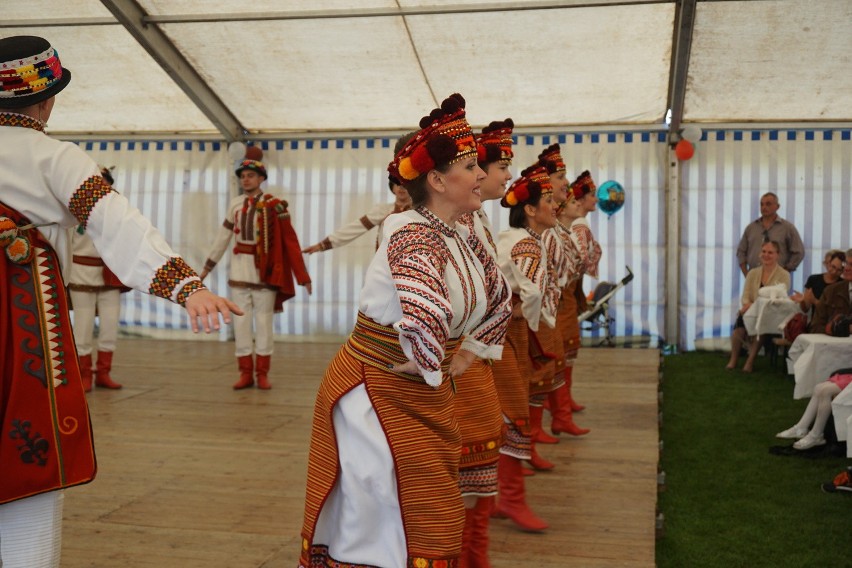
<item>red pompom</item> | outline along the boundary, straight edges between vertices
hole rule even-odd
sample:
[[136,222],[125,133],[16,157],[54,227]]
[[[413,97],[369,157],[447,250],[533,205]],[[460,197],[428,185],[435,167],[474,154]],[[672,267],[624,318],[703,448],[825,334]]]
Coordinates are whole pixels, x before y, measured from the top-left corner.
[[263,153],[262,149],[258,146],[248,146],[245,153],[245,159],[251,160],[262,161]]
[[412,167],[420,174],[426,173],[435,167],[435,163],[430,155],[426,146],[420,146],[411,154],[410,158]]
[[426,147],[435,164],[444,164],[448,163],[456,157],[458,150],[453,139],[446,135],[436,135],[426,143]]
[[487,149],[484,145],[478,144],[477,147],[477,161],[481,163],[488,162],[487,157]]
[[441,103],[441,108],[445,113],[450,114],[454,113],[461,109],[465,108],[465,100],[459,93],[455,93],[451,95]]

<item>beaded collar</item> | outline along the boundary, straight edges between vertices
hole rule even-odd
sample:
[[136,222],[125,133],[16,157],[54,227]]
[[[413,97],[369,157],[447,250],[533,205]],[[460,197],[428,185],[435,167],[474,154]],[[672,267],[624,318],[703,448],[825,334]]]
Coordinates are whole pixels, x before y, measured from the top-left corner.
[[525,230],[533,237],[538,241],[542,241],[542,236],[538,233],[533,230],[529,227],[524,227]]
[[44,123],[32,117],[23,114],[8,112],[0,112],[0,126],[11,126],[29,128],[36,130],[40,132],[44,132],[45,127]]
[[456,231],[424,206],[420,206],[415,210],[421,215],[426,218],[430,227],[437,230],[446,237],[453,237],[456,235]]

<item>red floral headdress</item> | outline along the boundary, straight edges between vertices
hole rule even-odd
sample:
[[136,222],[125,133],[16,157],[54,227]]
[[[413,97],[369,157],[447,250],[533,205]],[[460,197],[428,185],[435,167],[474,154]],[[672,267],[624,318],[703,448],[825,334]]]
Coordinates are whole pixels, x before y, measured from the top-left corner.
[[476,154],[476,144],[473,133],[465,117],[465,99],[457,92],[444,100],[439,108],[433,110],[429,115],[422,118],[419,124],[421,129],[396,155],[388,167],[389,174],[399,180],[404,184],[413,180],[439,166],[454,163],[466,157]]
[[483,127],[482,133],[476,136],[478,162],[481,164],[486,164],[498,161],[507,165],[511,164],[513,156],[512,145],[512,134],[514,123],[510,117],[502,121],[494,121],[484,128]]
[[548,175],[562,171],[566,171],[566,167],[561,154],[560,144],[556,143],[551,145],[538,155],[538,164],[546,168]]
[[581,173],[578,177],[571,185],[571,193],[577,200],[588,194],[596,190],[596,186],[588,170]]
[[511,184],[506,193],[500,202],[502,206],[507,208],[525,204],[532,201],[537,201],[540,196],[548,193],[552,193],[552,187],[547,170],[538,164],[524,170],[518,178]]
[[269,179],[267,173],[265,166],[262,162],[263,156],[263,150],[258,146],[249,146],[246,150],[244,158],[237,167],[235,171],[236,176],[239,178],[243,170],[249,170],[254,171],[265,179]]

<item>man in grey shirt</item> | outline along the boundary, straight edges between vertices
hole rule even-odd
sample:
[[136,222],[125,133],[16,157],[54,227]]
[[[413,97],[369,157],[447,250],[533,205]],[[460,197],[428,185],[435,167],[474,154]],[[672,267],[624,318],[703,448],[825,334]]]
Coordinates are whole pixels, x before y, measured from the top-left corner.
[[737,259],[743,275],[747,274],[750,269],[760,266],[760,253],[763,244],[768,241],[776,241],[780,248],[778,264],[791,273],[798,267],[804,257],[804,246],[800,236],[794,225],[778,216],[777,212],[780,206],[777,195],[771,192],[763,195],[760,200],[761,217],[750,223],[746,227],[737,250]]

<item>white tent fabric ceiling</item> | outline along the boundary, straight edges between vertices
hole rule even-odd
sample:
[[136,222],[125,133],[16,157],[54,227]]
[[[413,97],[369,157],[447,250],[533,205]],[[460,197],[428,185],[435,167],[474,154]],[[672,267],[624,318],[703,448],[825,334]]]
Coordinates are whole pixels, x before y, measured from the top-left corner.
[[[355,9],[348,0],[256,0],[249,4],[222,0],[138,0],[135,4],[165,36],[251,138],[318,133],[394,132],[412,129],[412,120],[455,90],[467,97],[470,121],[477,126],[508,115],[528,131],[609,126],[644,127],[663,124],[669,102],[678,23],[678,4],[675,0],[538,2],[361,1]],[[708,123],[849,121],[852,117],[852,2],[832,0],[697,1],[683,107],[682,121]],[[99,0],[12,0],[4,3],[0,35],[32,34],[45,36],[56,46],[75,79],[62,95],[62,111],[51,118],[50,132],[64,135],[219,136],[217,126],[196,104],[197,98],[180,87]],[[103,3],[122,6],[133,2],[114,0]]]

